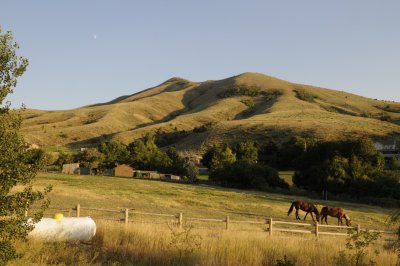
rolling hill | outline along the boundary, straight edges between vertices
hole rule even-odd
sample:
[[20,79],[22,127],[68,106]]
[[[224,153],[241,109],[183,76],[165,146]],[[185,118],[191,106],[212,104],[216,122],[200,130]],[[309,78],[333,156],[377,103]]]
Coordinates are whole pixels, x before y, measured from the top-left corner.
[[27,143],[36,143],[42,146],[68,146],[72,148],[93,146],[104,140],[115,139],[127,144],[149,132],[155,133],[163,146],[174,145],[179,149],[199,151],[215,143],[232,142],[250,138],[260,141],[274,140],[280,142],[294,135],[308,136],[326,140],[353,137],[363,137],[382,138],[400,136],[400,103],[375,100],[340,91],[293,83],[258,73],[245,73],[222,80],[195,82],[180,78],[172,78],[157,86],[134,94],[120,97],[106,103],[95,104],[71,110],[53,111],[46,111],[29,109],[23,112],[23,133]]

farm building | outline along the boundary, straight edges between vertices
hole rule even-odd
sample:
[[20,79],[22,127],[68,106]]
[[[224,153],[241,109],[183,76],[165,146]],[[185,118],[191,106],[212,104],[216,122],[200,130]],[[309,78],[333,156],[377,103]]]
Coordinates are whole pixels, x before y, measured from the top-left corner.
[[156,179],[160,179],[161,177],[161,175],[156,171],[139,170],[135,170],[133,175],[134,177],[143,178]]
[[383,141],[375,142],[375,145],[376,149],[382,153],[384,157],[386,163],[388,164],[391,158],[395,158],[397,159],[398,167],[400,167],[400,143],[399,141],[391,140],[386,140],[388,141]]
[[92,172],[90,168],[80,167],[80,164],[78,163],[72,163],[68,164],[64,164],[62,169],[62,173],[67,174],[85,175],[91,175]]
[[77,170],[77,174],[80,175],[90,175],[92,174],[92,170],[90,168],[80,167]]
[[124,164],[121,164],[114,168],[114,176],[127,177],[133,177],[133,173],[134,169],[128,165]]
[[179,181],[181,179],[180,176],[169,174],[161,174],[161,178],[167,180]]
[[78,170],[80,166],[80,164],[78,163],[71,163],[69,164],[63,164],[62,171],[62,173],[67,174],[79,174],[79,170]]

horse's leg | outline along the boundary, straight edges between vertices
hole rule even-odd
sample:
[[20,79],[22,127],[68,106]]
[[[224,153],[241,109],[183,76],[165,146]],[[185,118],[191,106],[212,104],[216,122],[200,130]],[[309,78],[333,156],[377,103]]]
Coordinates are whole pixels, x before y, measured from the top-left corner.
[[304,222],[305,221],[307,216],[309,212],[306,212],[306,214],[304,218]]
[[327,220],[327,214],[324,218],[327,225],[328,225]]
[[300,220],[299,214],[299,210],[297,208],[296,211],[296,219],[299,220]]
[[313,222],[315,222],[312,212],[310,212]]

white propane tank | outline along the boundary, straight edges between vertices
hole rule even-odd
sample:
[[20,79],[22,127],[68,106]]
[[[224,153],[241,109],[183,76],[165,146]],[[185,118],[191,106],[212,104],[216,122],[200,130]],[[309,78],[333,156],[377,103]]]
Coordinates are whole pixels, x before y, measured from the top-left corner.
[[96,232],[96,225],[92,218],[88,217],[68,217],[64,218],[61,214],[56,214],[55,219],[51,218],[42,218],[39,222],[35,224],[35,228],[29,234],[30,237],[37,238],[46,241],[87,241],[91,240],[94,236]]

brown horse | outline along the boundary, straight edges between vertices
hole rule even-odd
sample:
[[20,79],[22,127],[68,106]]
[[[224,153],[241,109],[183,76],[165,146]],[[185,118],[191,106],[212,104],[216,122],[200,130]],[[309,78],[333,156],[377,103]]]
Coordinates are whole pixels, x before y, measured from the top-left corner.
[[288,215],[290,215],[294,207],[296,210],[296,214],[295,212],[296,218],[297,220],[301,220],[298,213],[299,209],[300,209],[306,212],[304,219],[305,220],[308,214],[309,213],[310,213],[313,220],[314,221],[315,221],[312,213],[315,213],[317,221],[319,221],[319,217],[320,215],[318,209],[311,203],[299,201],[294,201],[296,202],[292,202],[292,204],[288,212]]
[[325,219],[326,224],[328,224],[327,221],[327,215],[338,218],[338,226],[340,222],[340,224],[343,225],[343,223],[342,219],[345,218],[347,227],[348,226],[351,226],[351,221],[350,217],[346,214],[345,214],[343,208],[331,207],[326,206],[322,208],[321,213],[321,224]]

